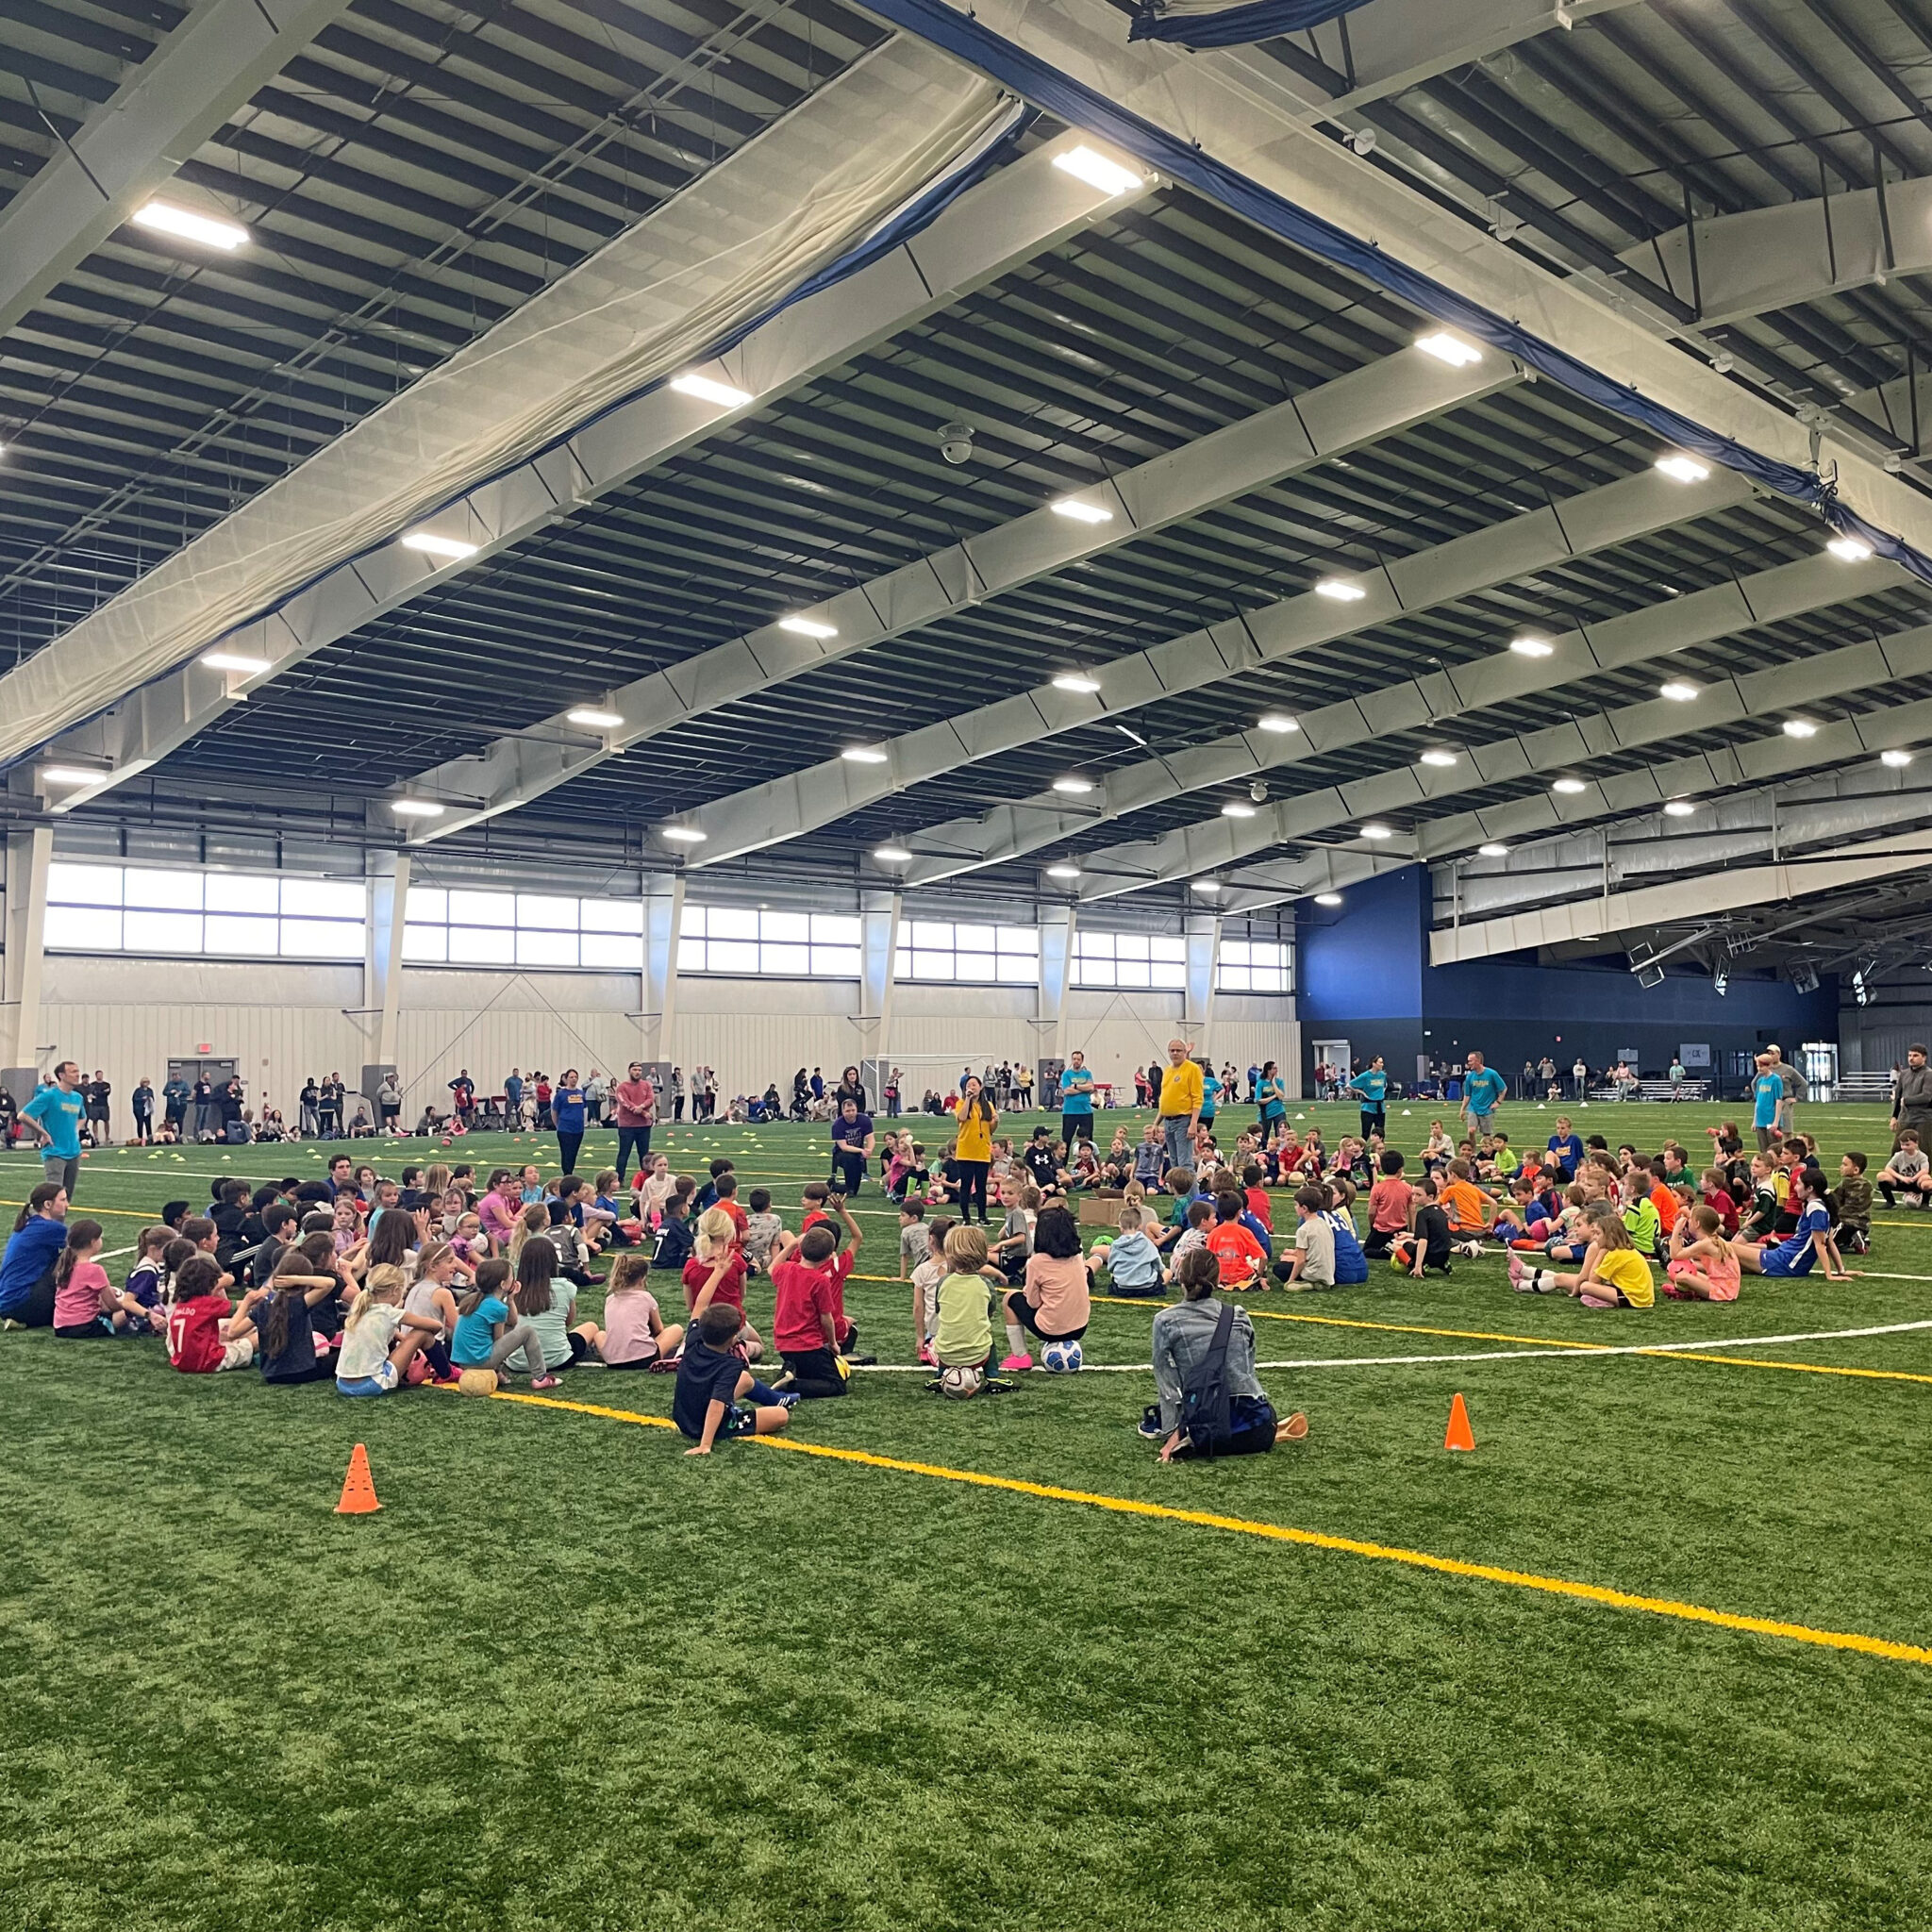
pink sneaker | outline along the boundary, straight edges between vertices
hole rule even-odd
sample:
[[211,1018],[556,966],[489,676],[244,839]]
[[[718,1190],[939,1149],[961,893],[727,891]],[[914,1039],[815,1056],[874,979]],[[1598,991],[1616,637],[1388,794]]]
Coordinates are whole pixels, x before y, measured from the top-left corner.
[[1524,1289],[1529,1271],[1518,1254],[1511,1252],[1507,1257],[1507,1274],[1512,1286],[1521,1291]]
[[1613,1309],[1618,1306],[1617,1302],[1586,1294],[1579,1297],[1582,1307],[1595,1310],[1607,1310]]
[[922,1342],[918,1352],[918,1359],[923,1365],[938,1367],[937,1358],[930,1345]]
[[1002,1373],[1015,1373],[1029,1370],[1033,1367],[1033,1361],[1029,1355],[1023,1353],[1015,1353],[1003,1359],[998,1366]]
[[532,1378],[529,1386],[533,1391],[555,1388],[560,1386],[560,1377],[546,1374],[542,1376]]

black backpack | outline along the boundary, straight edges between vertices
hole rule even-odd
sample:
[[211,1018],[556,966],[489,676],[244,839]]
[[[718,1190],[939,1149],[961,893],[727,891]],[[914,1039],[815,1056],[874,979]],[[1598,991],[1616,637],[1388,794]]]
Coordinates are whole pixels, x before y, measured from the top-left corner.
[[1179,1430],[1195,1451],[1210,1458],[1226,1443],[1233,1433],[1233,1400],[1227,1382],[1226,1366],[1236,1308],[1232,1303],[1223,1302],[1208,1353],[1182,1386]]

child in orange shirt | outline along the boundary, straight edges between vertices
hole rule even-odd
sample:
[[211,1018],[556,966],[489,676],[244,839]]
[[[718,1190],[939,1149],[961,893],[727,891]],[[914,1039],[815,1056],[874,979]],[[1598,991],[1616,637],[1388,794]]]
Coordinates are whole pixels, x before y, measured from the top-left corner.
[[1215,1224],[1206,1232],[1205,1245],[1216,1257],[1222,1287],[1247,1287],[1265,1267],[1267,1256],[1258,1240],[1240,1220],[1246,1205],[1241,1194],[1230,1190],[1217,1194],[1214,1203]]
[[1479,1241],[1493,1218],[1495,1205],[1472,1183],[1469,1163],[1459,1158],[1449,1163],[1447,1183],[1441,1190],[1440,1204],[1449,1216],[1452,1236],[1462,1241]]

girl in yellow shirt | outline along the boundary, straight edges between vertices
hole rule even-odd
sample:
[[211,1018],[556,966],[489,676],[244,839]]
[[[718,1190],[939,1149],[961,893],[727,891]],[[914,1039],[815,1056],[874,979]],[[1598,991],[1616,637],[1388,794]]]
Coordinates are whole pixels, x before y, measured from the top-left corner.
[[1560,1291],[1579,1299],[1584,1307],[1598,1309],[1654,1307],[1655,1284],[1649,1262],[1637,1248],[1620,1214],[1611,1207],[1586,1224],[1591,1234],[1581,1271],[1575,1274],[1531,1269],[1512,1251],[1508,1260],[1512,1286],[1520,1292],[1546,1293]]

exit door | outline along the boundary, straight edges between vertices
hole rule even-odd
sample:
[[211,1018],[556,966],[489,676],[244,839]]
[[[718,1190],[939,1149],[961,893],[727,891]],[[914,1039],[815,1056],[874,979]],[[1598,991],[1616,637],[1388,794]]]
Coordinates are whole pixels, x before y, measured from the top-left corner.
[[198,1079],[207,1078],[212,1092],[217,1093],[239,1074],[239,1061],[232,1058],[197,1057],[170,1058],[167,1063],[167,1082],[173,1082],[177,1076],[191,1088],[180,1127],[184,1141],[198,1141],[204,1132],[220,1136],[222,1116],[219,1107],[210,1103],[198,1108],[192,1092]]
[[1346,1039],[1337,1040],[1319,1040],[1313,1042],[1312,1050],[1315,1064],[1318,1069],[1325,1064],[1336,1070],[1324,1091],[1318,1077],[1318,1098],[1334,1097],[1348,1081],[1351,1072],[1350,1041]]

